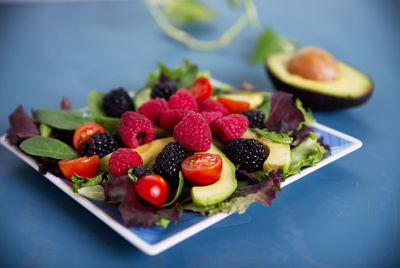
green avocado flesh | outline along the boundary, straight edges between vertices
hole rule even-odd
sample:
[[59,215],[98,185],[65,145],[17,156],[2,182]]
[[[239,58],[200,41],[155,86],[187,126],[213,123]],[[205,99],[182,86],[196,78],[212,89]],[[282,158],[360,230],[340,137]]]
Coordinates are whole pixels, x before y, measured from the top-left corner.
[[216,146],[212,144],[210,149],[205,153],[211,153],[220,155],[222,159],[223,165],[220,177],[218,181],[213,184],[208,185],[204,186],[196,186],[192,187],[191,192],[192,200],[195,205],[204,207],[214,205],[221,202],[229,197],[236,189],[237,185],[237,181],[235,175],[235,168],[233,164]]
[[134,100],[133,100],[136,111],[137,111],[140,106],[146,102],[150,100],[151,100],[151,88],[145,88],[136,92],[134,96]]
[[292,93],[301,99],[306,106],[317,109],[327,109],[344,108],[358,105],[366,101],[371,96],[373,85],[372,80],[366,75],[354,68],[342,62],[338,61],[340,72],[340,78],[332,81],[319,81],[303,78],[297,75],[287,72],[287,65],[294,54],[283,52],[269,55],[266,59],[266,67],[269,75],[276,88],[280,90]]
[[287,144],[275,142],[267,138],[263,137],[258,137],[254,132],[247,130],[241,138],[251,139],[249,138],[257,139],[266,148],[268,157],[263,164],[263,169],[266,173],[272,170],[277,172],[280,168],[285,172],[287,171],[290,165],[291,161],[291,155],[290,144]]
[[[155,161],[155,159],[157,156],[168,143],[173,142],[174,142],[174,138],[172,137],[166,137],[168,138],[164,138],[153,140],[152,142],[144,144],[132,150],[136,151],[142,158],[143,162],[143,166],[145,167],[151,164]],[[98,168],[98,170],[104,171],[108,171],[108,164],[112,153],[111,153],[99,159]]]

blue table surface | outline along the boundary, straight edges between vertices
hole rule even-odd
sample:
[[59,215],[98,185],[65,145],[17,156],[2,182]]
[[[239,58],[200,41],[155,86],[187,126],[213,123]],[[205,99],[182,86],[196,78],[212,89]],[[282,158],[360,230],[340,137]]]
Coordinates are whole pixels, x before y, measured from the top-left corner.
[[[355,0],[315,1],[307,0],[265,1],[257,0],[262,26],[272,25],[277,32],[296,40],[303,45],[315,45],[327,49],[337,57],[357,67],[373,78],[375,87],[372,97],[365,105],[350,109],[331,112],[314,112],[319,122],[359,138],[364,144],[361,149],[311,174],[284,189],[270,207],[266,208],[259,204],[252,205],[244,215],[234,215],[153,258],[146,255],[130,244],[22,161],[1,146],[0,150],[0,203],[0,267],[165,267],[174,266],[205,267],[321,267],[394,267],[400,264],[399,202],[400,186],[399,166],[400,78],[400,3],[394,0],[384,1]],[[121,86],[134,91],[143,85],[148,71],[154,70],[156,60],[170,65],[179,65],[183,56],[197,63],[204,69],[209,69],[215,78],[237,85],[243,78],[261,89],[274,90],[261,66],[250,66],[247,62],[252,51],[256,34],[248,27],[233,43],[220,51],[205,53],[191,50],[164,36],[141,1],[112,1],[108,2],[85,2],[0,5],[0,133],[5,133],[8,128],[8,115],[21,103],[27,111],[41,107],[58,108],[62,96],[68,96],[75,108],[86,106],[87,95],[93,88],[104,91]],[[230,10],[225,1],[210,1],[219,15],[216,24],[191,28],[192,34],[205,39],[214,38],[234,21],[240,12]]]

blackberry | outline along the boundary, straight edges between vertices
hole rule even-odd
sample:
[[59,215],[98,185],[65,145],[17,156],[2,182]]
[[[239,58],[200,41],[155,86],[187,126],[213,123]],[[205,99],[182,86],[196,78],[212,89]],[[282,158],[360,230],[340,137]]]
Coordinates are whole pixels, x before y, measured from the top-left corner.
[[181,164],[185,158],[185,151],[182,145],[181,145],[176,142],[171,142],[165,146],[159,155],[157,156],[154,168],[154,172],[164,177],[168,182],[174,182],[177,177],[179,172],[181,169]]
[[152,99],[157,98],[163,98],[167,100],[168,101],[170,97],[176,93],[177,89],[177,82],[169,77],[163,72],[162,72],[159,79],[159,83],[157,83],[152,87],[151,96]]
[[134,109],[133,101],[132,99],[126,91],[126,90],[122,88],[118,88],[118,89],[111,90],[109,93],[104,96],[103,101],[103,107],[107,115],[111,117],[121,117],[122,114],[127,111],[133,111]]
[[249,122],[249,127],[252,128],[260,128],[260,129],[264,128],[264,121],[265,115],[262,111],[256,110],[248,110],[241,113],[245,116],[246,116]]
[[132,173],[134,175],[138,178],[139,178],[145,175],[152,174],[155,172],[153,170],[148,168],[146,170],[144,167],[140,166],[137,166],[133,168]]
[[226,155],[235,165],[238,169],[242,169],[248,172],[253,172],[261,169],[263,164],[267,157],[267,153],[265,148],[260,142],[255,139],[250,139],[236,138],[228,141],[224,144],[223,151]]
[[115,151],[119,148],[123,147],[123,144],[120,138],[117,134],[114,134],[109,132],[106,132],[102,133],[98,133],[89,138],[89,140],[83,144],[82,149],[83,154],[87,156],[96,155],[98,155],[100,158],[106,155]]

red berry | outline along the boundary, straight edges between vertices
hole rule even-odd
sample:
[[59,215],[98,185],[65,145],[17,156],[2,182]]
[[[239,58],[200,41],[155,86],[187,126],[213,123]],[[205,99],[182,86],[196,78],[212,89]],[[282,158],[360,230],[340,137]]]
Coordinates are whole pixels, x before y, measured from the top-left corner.
[[108,166],[109,171],[111,175],[117,177],[122,176],[127,174],[129,169],[137,166],[141,166],[143,165],[143,161],[141,157],[137,152],[127,148],[120,148],[111,155]]
[[185,109],[190,110],[195,112],[199,112],[199,108],[197,103],[194,97],[190,94],[188,90],[187,90],[183,88],[177,91],[177,93],[170,97],[169,102],[168,100],[168,105],[170,109]]
[[155,131],[153,123],[145,116],[138,113],[129,111],[124,113],[121,117],[119,128],[121,138],[124,143],[128,146],[132,148],[136,148],[140,145],[147,143],[151,141],[155,138]]
[[234,138],[240,138],[244,133],[247,129],[249,124],[248,120],[245,116],[237,114],[232,114],[217,120],[213,125],[213,133],[216,138],[223,143],[228,141]]
[[154,125],[159,125],[159,121],[161,113],[167,109],[168,109],[168,104],[166,100],[162,98],[156,98],[146,102],[139,107],[138,112],[143,115],[144,115],[153,122]]
[[221,112],[224,116],[229,114],[229,113],[226,107],[219,102],[210,98],[200,102],[199,107],[201,112],[205,112],[205,111],[209,112],[213,112],[217,111]]
[[197,152],[202,152],[206,151],[210,148],[212,140],[212,134],[209,126],[207,122],[200,114],[196,113],[197,114],[189,114],[185,116],[182,120],[174,129],[173,135],[176,141],[184,147],[189,150]]
[[168,109],[161,114],[160,119],[160,127],[169,132],[172,133],[174,128],[187,114],[194,113],[196,113],[192,111],[183,109]]
[[219,119],[223,117],[224,117],[223,113],[219,111],[209,112],[210,111],[205,111],[200,113],[206,120],[212,130],[212,128],[214,123]]

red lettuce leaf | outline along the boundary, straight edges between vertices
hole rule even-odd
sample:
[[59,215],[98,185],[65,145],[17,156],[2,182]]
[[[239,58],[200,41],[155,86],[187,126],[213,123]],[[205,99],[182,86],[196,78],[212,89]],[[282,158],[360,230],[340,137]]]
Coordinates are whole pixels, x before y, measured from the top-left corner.
[[331,150],[329,145],[324,143],[324,138],[322,137],[320,137],[317,141],[319,144],[327,150],[327,152],[330,152]]
[[272,95],[270,113],[265,126],[269,131],[273,131],[279,133],[289,133],[289,132],[297,129],[300,123],[304,121],[305,119],[303,114],[292,99],[292,95],[284,92],[280,91]]
[[180,211],[177,203],[170,207],[162,208],[156,207],[146,202],[146,201],[139,197],[134,188],[134,184],[124,178],[112,178],[112,179],[101,184],[104,189],[106,197],[108,201],[120,203],[118,209],[127,227],[136,226],[142,224],[145,226],[151,226],[158,220],[161,218],[166,218],[177,223],[180,216]]
[[313,132],[313,128],[309,127],[305,125],[303,125],[299,131],[295,131],[293,135],[293,139],[294,138],[291,144],[292,146],[296,146],[298,145],[308,137],[310,132]]
[[7,137],[12,143],[17,144],[22,141],[35,136],[40,136],[40,132],[37,126],[33,121],[26,113],[21,105],[17,107],[9,117],[9,120],[11,128],[7,130]]

